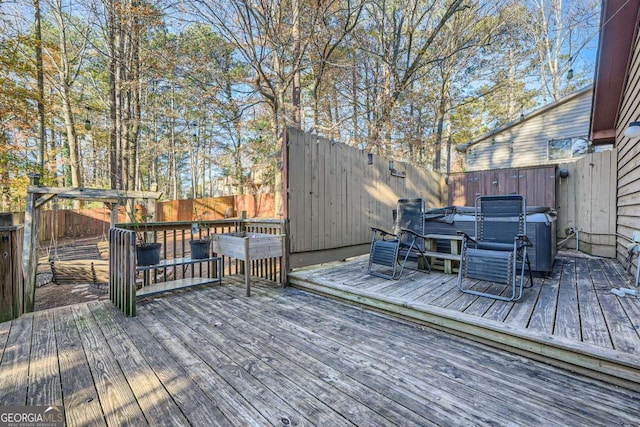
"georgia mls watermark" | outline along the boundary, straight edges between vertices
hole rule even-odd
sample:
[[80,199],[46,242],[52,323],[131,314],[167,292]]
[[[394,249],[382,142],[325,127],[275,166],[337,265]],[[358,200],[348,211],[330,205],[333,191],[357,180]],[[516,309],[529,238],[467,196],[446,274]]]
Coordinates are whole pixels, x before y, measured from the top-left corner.
[[64,427],[64,408],[61,406],[0,406],[0,427]]

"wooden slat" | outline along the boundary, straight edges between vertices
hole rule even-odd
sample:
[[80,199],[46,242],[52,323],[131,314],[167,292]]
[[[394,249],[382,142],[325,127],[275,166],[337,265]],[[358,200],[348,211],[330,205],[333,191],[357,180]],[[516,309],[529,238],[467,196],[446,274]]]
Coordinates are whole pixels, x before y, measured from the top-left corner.
[[72,308],[77,328],[92,376],[100,399],[100,403],[108,425],[120,425],[124,424],[135,425],[146,424],[146,420],[126,379],[118,363],[119,357],[111,351],[105,338],[96,321],[86,305],[77,305]]
[[[309,376],[306,370],[287,359],[280,365],[282,369],[276,370],[272,367],[274,361],[279,355],[275,352],[269,352],[269,357],[265,360],[264,354],[267,347],[263,347],[255,338],[249,344],[241,345],[236,339],[238,332],[236,321],[231,324],[215,311],[209,313],[192,316],[190,326],[200,332],[203,342],[208,343],[220,349],[224,348],[227,355],[240,366],[249,367],[248,373],[270,390],[294,407],[298,408],[299,416],[316,425],[335,425],[347,422],[343,416],[336,412],[308,389],[310,385]],[[192,311],[192,305],[198,297],[192,295],[175,302],[177,305],[176,310],[178,315],[186,315]],[[243,335],[255,337],[258,331],[253,330],[243,331]],[[209,309],[206,303],[202,303],[202,308]]]
[[[599,301],[603,308],[603,312],[609,329],[610,330],[614,348],[624,352],[628,352],[634,354],[640,354],[640,333],[634,328],[629,326],[628,320],[628,315],[623,308],[618,297],[609,291],[605,290],[599,294]],[[620,278],[614,268],[612,268],[609,261],[604,261],[601,263],[603,273],[610,285],[610,289],[616,287],[616,284],[620,283]]]
[[19,405],[27,405],[27,391],[29,379],[29,360],[32,340],[31,339],[33,328],[33,315],[27,315],[18,319],[11,321],[11,328],[0,365],[0,406]]
[[[155,301],[151,304],[145,305],[145,309],[153,309],[153,314],[156,320],[162,322],[165,328],[170,329],[186,346],[192,354],[200,359],[213,369],[225,385],[220,385],[220,394],[224,397],[220,405],[220,409],[233,424],[240,423],[268,423],[272,424],[284,417],[291,417],[295,419],[294,414],[302,418],[303,414],[295,414],[291,407],[272,391],[267,389],[246,370],[227,357],[223,349],[217,348],[210,343],[197,341],[195,343],[191,337],[195,331],[181,321],[176,313],[168,312],[160,302]],[[147,323],[145,318],[145,326],[149,326]]]
[[[384,281],[399,288],[410,285],[412,289],[401,298],[379,299],[379,308],[401,307],[405,316],[412,310],[422,312],[421,323],[433,320],[443,331],[389,318],[290,288],[275,288],[275,284],[256,279],[252,298],[245,298],[242,277],[228,275],[223,286],[203,287],[140,302],[137,318],[126,317],[105,300],[21,317],[8,323],[11,328],[0,330],[7,338],[6,350],[0,362],[0,405],[6,401],[5,391],[19,395],[24,405],[29,395],[42,397],[61,387],[68,425],[175,424],[206,425],[556,425],[635,425],[639,418],[633,410],[640,399],[640,387],[624,389],[547,365],[547,361],[564,347],[573,352],[573,362],[589,360],[585,348],[602,357],[585,364],[590,371],[610,367],[614,360],[628,365],[627,377],[640,381],[637,354],[622,354],[610,349],[571,342],[562,337],[537,335],[531,329],[522,332],[505,323],[493,322],[464,313],[455,313],[448,323],[428,318],[425,314],[447,316],[446,309],[418,304],[403,297],[418,290],[414,282],[429,283],[439,294],[455,290],[455,275],[409,271],[405,281]],[[545,354],[542,363],[455,336],[452,332],[456,318],[465,324],[467,334],[483,323],[482,336],[509,344],[526,337],[528,354],[537,348]],[[586,260],[589,274],[580,266],[575,270],[578,281],[593,275],[602,287],[628,279],[612,261]],[[340,279],[341,269],[353,278],[365,275],[362,264],[334,263],[330,282]],[[365,304],[376,295],[361,291],[353,300]],[[516,308],[536,294],[534,289],[525,290],[523,302],[505,304]],[[561,279],[559,272],[541,287]],[[628,306],[637,299],[627,298],[620,301]],[[28,378],[41,363],[45,369]],[[335,287],[336,291],[347,292],[348,286]]]
[[564,337],[573,339],[577,341],[581,341],[581,333],[578,302],[578,297],[576,287],[576,274],[574,261],[565,262],[559,286],[556,319],[554,327],[554,334]]
[[578,293],[579,317],[582,329],[581,335],[583,342],[594,344],[602,347],[613,348],[611,339],[599,301],[597,293],[598,290],[593,285],[588,275],[588,262],[584,259],[576,259],[576,284]]
[[56,342],[58,353],[58,360],[60,372],[60,381],[64,399],[66,424],[70,426],[93,426],[106,425],[95,384],[92,377],[90,368],[82,346],[81,341],[71,308],[63,307],[56,310],[55,319]]
[[[410,379],[416,376],[427,382],[431,390],[438,390],[438,405],[446,408],[450,402],[455,402],[456,409],[451,409],[459,419],[439,420],[436,407],[429,413],[430,419],[446,424],[463,422],[463,413],[477,417],[475,423],[490,419],[496,422],[504,415],[514,422],[515,417],[521,420],[517,424],[545,424],[568,416],[583,422],[609,422],[608,415],[601,414],[601,410],[617,412],[617,417],[632,419],[626,408],[616,408],[607,391],[596,392],[594,397],[588,386],[583,392],[603,404],[585,411],[579,398],[571,402],[559,401],[553,395],[564,396],[565,387],[578,386],[579,381],[558,377],[555,368],[545,368],[545,373],[533,373],[538,368],[530,365],[522,366],[518,360],[503,361],[498,355],[485,353],[486,347],[480,345],[469,348],[462,342],[443,334],[427,331],[421,336],[416,336],[410,326],[399,328],[380,321],[380,317],[350,307],[338,313],[327,309],[332,303],[308,296],[308,303],[302,306],[292,306],[288,309],[279,306],[277,313],[269,309],[269,300],[243,300],[239,302],[247,308],[235,308],[237,318],[251,306],[260,307],[258,316],[266,318],[285,317],[286,323],[276,328],[267,322],[266,327],[270,335],[278,336],[278,328],[287,328],[287,341],[295,348],[306,349],[310,334],[316,347],[326,345],[327,351],[339,346],[341,360],[349,357],[347,353],[365,354],[374,360],[379,373],[374,376],[384,378],[386,372],[398,377],[406,378],[401,387],[428,398],[429,391],[416,391]],[[430,354],[425,358],[423,344],[431,346]],[[213,310],[230,310],[222,304],[217,304]],[[532,380],[522,383],[518,375],[525,375]],[[300,345],[290,338],[292,334],[302,339]],[[547,411],[535,411],[542,401]],[[395,387],[389,386],[389,396],[398,391]],[[469,405],[481,408],[481,412],[475,412]],[[505,405],[509,407],[508,415],[503,410]],[[352,321],[343,324],[345,316]],[[393,360],[393,366],[383,366]],[[482,369],[476,363],[480,358]],[[334,360],[332,366],[342,363]],[[514,394],[512,388],[519,389]],[[452,343],[456,348],[449,348]],[[391,334],[395,339],[389,340]],[[351,337],[362,337],[355,340]]]
[[46,311],[35,313],[33,319],[32,342],[29,370],[29,383],[27,401],[27,405],[31,406],[40,405],[48,405],[61,406],[63,403],[59,365],[57,359],[56,332],[54,326],[54,313],[47,309]]
[[[266,326],[268,334],[264,334],[263,345],[275,347],[283,345],[279,343],[269,343],[269,335],[277,337],[279,341],[286,340],[288,350],[294,360],[302,360],[307,368],[333,377],[332,384],[337,388],[339,393],[346,393],[350,398],[359,400],[367,406],[383,415],[387,420],[375,418],[367,422],[378,425],[387,423],[409,425],[431,425],[432,423],[453,424],[468,423],[486,416],[480,412],[466,414],[468,408],[462,404],[462,399],[457,399],[449,394],[450,387],[445,382],[428,381],[433,378],[421,377],[428,382],[421,386],[410,380],[403,381],[399,388],[396,384],[396,377],[404,377],[403,373],[397,371],[397,366],[389,365],[388,357],[374,357],[370,366],[362,366],[360,360],[365,353],[369,357],[380,352],[374,349],[376,343],[365,344],[366,349],[360,349],[360,345],[354,343],[353,349],[343,345],[339,339],[325,337],[332,328],[326,328],[322,334],[311,331],[308,324],[302,327],[297,324],[304,320],[295,315],[295,310],[281,314],[286,323],[279,327]],[[211,310],[222,310],[236,317],[234,322],[242,322],[242,311],[249,310],[250,304],[243,304],[247,308],[234,310],[217,304]],[[365,384],[376,390],[385,390],[384,396],[365,389],[358,382]],[[334,371],[331,367],[339,367],[347,376]],[[428,404],[432,399],[438,399],[438,406]],[[281,330],[284,325],[288,332],[285,337]],[[350,335],[354,337],[366,335],[359,332]],[[334,349],[337,344],[341,347],[338,355]],[[309,348],[308,339],[314,342],[313,348]],[[259,331],[252,331],[246,333],[253,335]],[[330,389],[321,394],[331,393]],[[244,330],[251,327],[247,325]]]
[[[620,313],[615,317],[616,329],[607,328],[614,347],[593,343],[591,338],[583,342],[581,331],[591,328],[591,337],[605,330],[595,317],[585,314],[582,324],[579,313],[577,283],[590,287],[589,292],[601,294],[596,289],[598,283],[608,282],[606,278],[599,278],[591,271],[575,270],[573,259],[559,259],[550,277],[534,279],[534,288],[525,289],[523,299],[517,303],[478,299],[471,302],[468,296],[462,297],[455,284],[456,276],[433,272],[429,275],[405,273],[399,281],[388,281],[366,275],[366,257],[356,262],[363,263],[360,275],[354,270],[345,268],[345,275],[339,275],[339,265],[329,267],[330,278],[323,277],[321,270],[326,272],[327,268],[291,273],[290,282],[296,286],[397,314],[403,316],[444,326],[471,334],[484,341],[488,338],[487,331],[476,331],[453,321],[468,315],[470,323],[497,322],[519,337],[512,344],[524,337],[535,337],[540,343],[530,345],[519,343],[517,348],[530,350],[550,361],[559,360],[605,373],[609,381],[638,376],[639,372],[631,371],[624,373],[627,368],[612,361],[635,354],[635,327],[631,320]],[[559,303],[560,281],[565,289],[562,298],[569,302],[570,309],[560,313],[564,309]],[[562,346],[574,347],[575,354],[558,352],[553,347],[563,342]],[[424,286],[416,286],[412,283],[407,293],[400,291],[407,282],[419,281]],[[581,304],[599,304],[591,296],[581,299]],[[611,273],[619,283],[624,282],[613,269]],[[510,342],[511,338],[498,338],[500,345]],[[584,312],[591,310],[596,313],[597,307],[581,307]],[[506,292],[505,287],[495,287],[496,292]],[[599,260],[588,260],[589,266],[595,265]],[[618,329],[627,331],[615,338]],[[481,282],[472,286],[489,286]],[[603,367],[610,362],[612,370]],[[368,277],[369,281],[364,284],[362,277]],[[606,299],[612,296],[607,288]],[[434,313],[439,313],[447,319],[440,318]],[[609,320],[605,314],[604,320],[609,324]],[[607,373],[613,373],[614,377],[609,377]],[[558,327],[560,320],[564,326]],[[617,338],[619,346],[614,346]],[[597,360],[604,356],[603,362]],[[449,279],[437,279],[444,276]],[[356,286],[350,285],[355,280]]]
[[[147,422],[151,425],[170,425],[177,426],[190,425],[182,413],[145,359],[141,351],[144,347],[137,347],[119,327],[113,316],[108,314],[110,311],[103,302],[89,304],[89,308],[96,319],[100,319],[99,326],[112,352],[117,358],[118,364],[134,395],[137,403],[142,411]],[[88,316],[87,311],[83,312]]]
[[228,421],[216,405],[217,394],[205,385],[200,389],[199,382],[209,383],[206,376],[201,376],[195,381],[191,374],[193,370],[182,366],[187,359],[175,359],[160,342],[156,340],[149,330],[145,329],[137,318],[125,319],[103,305],[101,307],[96,304],[91,307],[94,311],[99,310],[100,314],[112,324],[119,334],[126,333],[128,337],[137,348],[144,349],[142,355],[154,373],[179,407],[181,411],[192,425],[228,425]]
[[0,324],[0,362],[2,359],[3,355],[9,334],[11,327],[11,323],[9,322],[3,322],[1,323]]

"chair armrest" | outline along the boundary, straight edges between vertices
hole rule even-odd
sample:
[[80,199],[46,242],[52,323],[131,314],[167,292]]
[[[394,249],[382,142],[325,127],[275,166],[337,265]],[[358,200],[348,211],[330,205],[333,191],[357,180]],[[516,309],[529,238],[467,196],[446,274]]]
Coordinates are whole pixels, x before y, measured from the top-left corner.
[[402,228],[400,229],[401,233],[408,233],[414,236],[414,238],[424,238],[424,236],[412,230],[404,228]]
[[522,234],[518,234],[516,237],[516,240],[521,241],[525,245],[528,247],[532,247],[533,245],[533,244],[530,240],[527,235]]
[[380,234],[382,239],[386,239],[388,235],[389,236],[393,239],[397,239],[397,235],[394,234],[382,229],[375,227],[371,227],[372,232],[374,237],[378,232]]
[[471,237],[470,235],[465,232],[461,230],[457,230],[456,232],[459,236],[463,237],[464,240],[469,240],[475,243],[477,243],[477,241],[475,237]]

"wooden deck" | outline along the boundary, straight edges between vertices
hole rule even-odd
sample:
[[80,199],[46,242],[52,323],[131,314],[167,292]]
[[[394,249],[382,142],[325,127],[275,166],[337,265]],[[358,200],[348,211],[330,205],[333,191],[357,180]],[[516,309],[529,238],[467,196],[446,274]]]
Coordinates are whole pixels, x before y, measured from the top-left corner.
[[272,288],[258,281],[251,298],[244,297],[243,279],[231,276],[223,285],[207,286],[145,300],[138,305],[138,317],[128,319],[107,302],[95,302],[34,313],[0,325],[0,405],[64,405],[67,426],[104,425],[194,425],[319,426],[382,425],[417,426],[444,425],[640,425],[640,392],[621,388],[442,332],[397,320],[291,288]]
[[[552,274],[547,277],[534,277],[534,287],[525,290],[523,298],[518,302],[505,302],[463,293],[456,288],[457,276],[434,271],[428,274],[413,270],[406,271],[399,280],[393,282],[366,274],[368,258],[361,257],[350,261],[297,271],[289,276],[290,283],[298,287],[360,304],[434,326],[461,335],[547,362],[635,389],[640,391],[640,298],[631,296],[620,298],[610,292],[612,288],[633,286],[631,274],[625,273],[617,261],[609,259],[574,257],[557,257]],[[487,283],[477,282],[474,286],[483,290],[489,288]]]

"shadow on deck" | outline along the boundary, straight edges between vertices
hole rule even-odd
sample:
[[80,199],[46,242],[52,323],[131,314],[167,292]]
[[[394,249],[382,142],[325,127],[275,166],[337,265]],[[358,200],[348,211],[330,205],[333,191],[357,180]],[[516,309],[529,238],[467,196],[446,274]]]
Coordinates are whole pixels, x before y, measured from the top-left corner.
[[296,287],[378,310],[454,333],[465,337],[636,390],[640,390],[640,298],[631,296],[619,297],[611,293],[611,288],[630,287],[631,279],[616,260],[564,256],[556,259],[552,273],[547,277],[536,277],[532,288],[527,289],[519,302],[505,302],[461,293],[456,286],[457,276],[434,271],[428,274],[413,270],[406,271],[399,280],[393,282],[366,274],[368,257],[361,257],[347,261],[295,271],[289,275],[290,284]]

